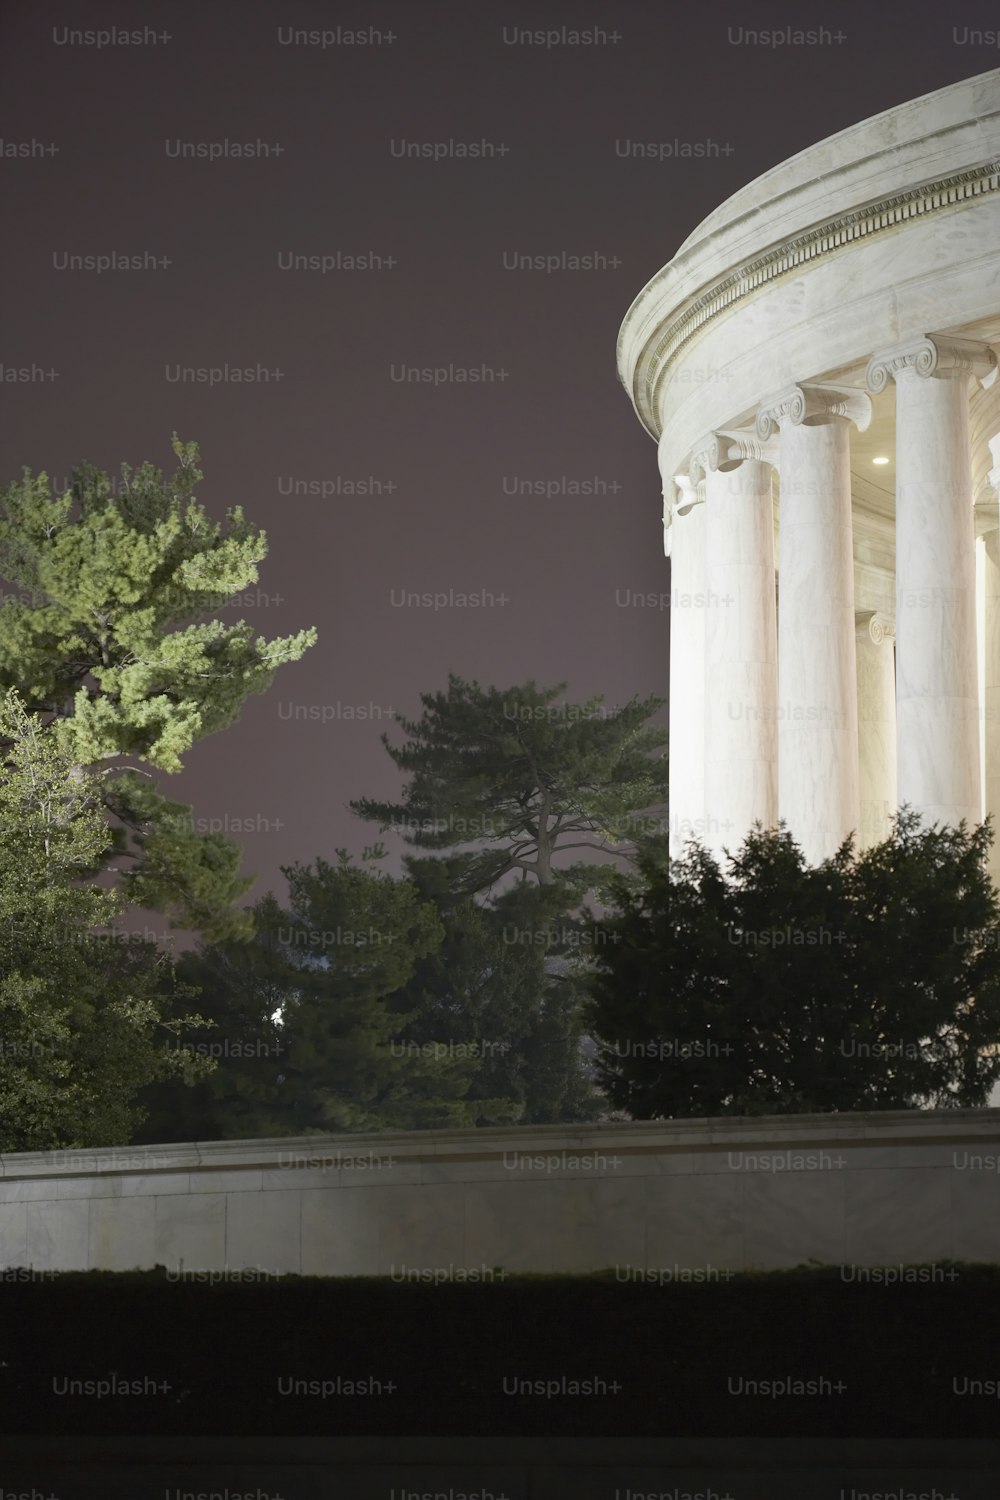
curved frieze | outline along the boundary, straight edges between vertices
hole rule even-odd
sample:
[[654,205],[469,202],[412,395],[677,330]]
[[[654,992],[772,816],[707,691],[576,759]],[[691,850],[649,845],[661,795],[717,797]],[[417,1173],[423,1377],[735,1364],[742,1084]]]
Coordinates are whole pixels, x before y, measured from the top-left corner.
[[716,281],[668,323],[649,352],[638,359],[635,369],[645,366],[647,373],[636,389],[637,410],[648,431],[657,437],[655,389],[683,347],[709,324],[769,284],[855,245],[860,240],[885,234],[914,219],[954,207],[1000,190],[1000,160],[994,160],[914,189],[892,195],[815,226],[736,267],[720,281]]

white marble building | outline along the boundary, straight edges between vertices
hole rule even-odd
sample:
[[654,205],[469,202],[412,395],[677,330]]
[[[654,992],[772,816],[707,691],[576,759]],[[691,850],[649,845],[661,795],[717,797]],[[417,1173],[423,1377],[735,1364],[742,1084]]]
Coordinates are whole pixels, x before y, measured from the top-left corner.
[[[830,855],[852,830],[861,849],[888,835],[890,815],[906,801],[932,822],[1000,820],[1000,249],[1000,69],[903,104],[810,147],[741,189],[704,221],[636,298],[619,332],[618,371],[643,425],[657,442],[664,495],[665,549],[671,560],[670,661],[670,826],[674,853],[695,835],[716,853],[737,847],[756,819],[771,828],[783,817],[812,863]],[[994,847],[993,878],[1000,884],[1000,850]]]

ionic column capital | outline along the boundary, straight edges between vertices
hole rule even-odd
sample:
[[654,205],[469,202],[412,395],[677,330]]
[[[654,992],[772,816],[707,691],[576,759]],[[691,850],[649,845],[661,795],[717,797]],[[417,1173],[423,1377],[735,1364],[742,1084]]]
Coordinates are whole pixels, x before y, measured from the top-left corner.
[[809,384],[796,384],[762,404],[756,420],[756,432],[761,441],[771,438],[784,424],[814,426],[841,420],[852,421],[860,431],[865,431],[871,422],[872,406],[869,396],[865,392],[852,387],[839,387]]
[[745,461],[754,460],[777,466],[779,451],[777,442],[763,438],[753,429],[714,430],[696,445],[692,455],[690,467],[692,476],[697,480],[703,480],[709,472],[729,472],[735,470]]
[[664,556],[672,557],[673,527],[673,518],[687,516],[696,506],[704,504],[704,491],[688,474],[680,474],[673,477],[673,487],[664,486],[663,498]]
[[867,635],[873,644],[880,645],[886,640],[893,641],[896,634],[895,625],[890,619],[879,611],[869,610],[855,611],[855,627],[858,635]]
[[674,481],[680,493],[674,505],[674,510],[677,515],[683,516],[689,513],[696,505],[703,504],[705,498],[703,489],[693,473],[674,476]]
[[997,358],[990,346],[982,342],[939,335],[928,335],[872,356],[866,371],[867,389],[877,394],[886,388],[890,379],[895,379],[899,372],[910,369],[923,378],[949,378],[975,376],[985,388],[993,384],[997,376]]

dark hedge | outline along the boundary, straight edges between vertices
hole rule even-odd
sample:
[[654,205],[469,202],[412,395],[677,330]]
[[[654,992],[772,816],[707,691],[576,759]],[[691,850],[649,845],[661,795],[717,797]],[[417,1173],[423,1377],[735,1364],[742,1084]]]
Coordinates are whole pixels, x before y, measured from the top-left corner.
[[[7,1433],[414,1435],[606,1435],[996,1438],[1000,1433],[1000,1353],[1000,1265],[936,1265],[918,1283],[845,1281],[838,1267],[810,1268],[691,1283],[619,1281],[613,1270],[589,1276],[513,1276],[490,1282],[399,1283],[385,1278],[288,1278],[252,1281],[176,1281],[163,1273],[66,1273],[17,1281],[9,1269],[0,1278],[0,1425]],[[740,1380],[842,1382],[845,1389],[815,1393],[734,1394]],[[590,1394],[511,1394],[513,1380],[595,1382]],[[337,1394],[290,1394],[290,1381],[340,1382]],[[127,1394],[67,1382],[137,1381]],[[351,1392],[345,1381],[381,1381],[381,1391]]]

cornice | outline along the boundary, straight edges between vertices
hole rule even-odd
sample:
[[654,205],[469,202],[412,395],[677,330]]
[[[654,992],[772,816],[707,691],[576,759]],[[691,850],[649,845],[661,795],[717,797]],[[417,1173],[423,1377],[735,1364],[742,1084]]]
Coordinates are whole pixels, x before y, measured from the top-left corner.
[[633,375],[633,391],[637,413],[649,433],[657,439],[656,389],[681,350],[710,323],[775,282],[868,239],[892,232],[912,220],[958,206],[1000,190],[1000,158],[873,201],[823,222],[740,263],[723,277],[711,283],[668,322],[637,360]]

